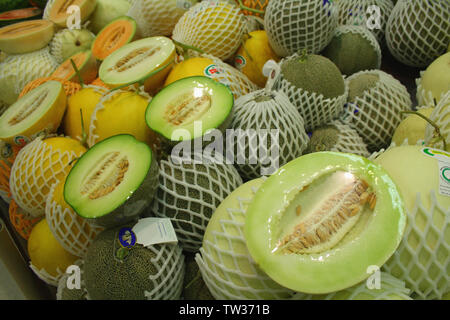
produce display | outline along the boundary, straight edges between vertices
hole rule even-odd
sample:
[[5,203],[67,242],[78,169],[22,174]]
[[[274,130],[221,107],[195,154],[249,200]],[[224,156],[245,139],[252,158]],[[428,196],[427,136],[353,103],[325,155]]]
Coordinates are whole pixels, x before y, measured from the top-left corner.
[[446,300],[450,292],[450,2],[437,0],[63,0],[0,0],[0,216],[19,240],[26,244],[23,251],[31,275],[50,288],[54,300],[243,300],[397,300]]

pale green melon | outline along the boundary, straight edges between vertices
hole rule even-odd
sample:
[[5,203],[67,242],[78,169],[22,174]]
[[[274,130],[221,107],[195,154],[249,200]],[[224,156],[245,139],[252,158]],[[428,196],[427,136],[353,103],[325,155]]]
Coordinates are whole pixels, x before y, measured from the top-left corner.
[[130,9],[131,5],[127,0],[97,0],[97,4],[95,9],[91,16],[89,17],[90,23],[88,27],[92,32],[96,34],[104,27],[118,17],[125,16],[129,9]]
[[72,30],[65,28],[56,33],[49,45],[50,47],[50,53],[55,57],[56,61],[60,64],[62,63],[72,56],[78,53],[83,51],[90,50],[92,43],[95,39],[95,35],[87,29]]
[[[394,133],[392,140],[397,146],[402,145],[407,138],[408,140],[408,144],[413,145],[417,144],[421,140],[425,140],[425,134],[428,122],[420,117],[416,115],[408,115],[398,126]],[[434,109],[430,107],[418,109],[418,112],[428,118],[429,118]]]

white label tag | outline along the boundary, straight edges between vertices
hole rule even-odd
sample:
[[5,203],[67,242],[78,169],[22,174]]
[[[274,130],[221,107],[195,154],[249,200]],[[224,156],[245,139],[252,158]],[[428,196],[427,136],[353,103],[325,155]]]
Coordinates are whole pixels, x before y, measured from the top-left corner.
[[422,151],[426,156],[435,158],[438,162],[439,173],[439,194],[445,196],[450,196],[450,153],[446,152],[446,151],[429,148],[423,148]]
[[136,242],[146,247],[156,244],[167,243],[172,243],[176,244],[178,241],[176,234],[170,219],[168,218],[152,218],[148,218],[140,219],[136,225],[132,229],[136,236]]

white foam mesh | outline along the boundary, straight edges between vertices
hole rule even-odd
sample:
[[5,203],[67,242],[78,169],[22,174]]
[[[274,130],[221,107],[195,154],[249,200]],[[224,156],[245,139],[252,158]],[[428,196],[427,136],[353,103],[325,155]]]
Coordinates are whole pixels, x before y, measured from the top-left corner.
[[[380,45],[384,43],[384,34],[386,25],[394,6],[391,0],[340,0],[336,2],[339,9],[339,25],[356,25],[365,27],[373,33]],[[370,14],[366,12],[370,6],[378,6],[380,9],[380,28],[375,28],[371,30],[367,27],[367,22],[369,22]]]
[[65,273],[58,268],[57,269],[57,276],[53,276],[48,273],[45,269],[39,269],[36,267],[30,262],[30,267],[34,273],[38,276],[38,278],[45,282],[47,284],[52,286],[57,287],[60,279],[64,274]]
[[156,257],[151,259],[151,263],[156,266],[158,266],[158,272],[154,275],[149,275],[149,278],[153,283],[151,291],[145,291],[145,295],[148,300],[176,300],[180,299],[183,287],[183,283],[185,271],[185,265],[184,258],[181,247],[177,245],[163,244],[165,245],[158,245],[147,247],[147,249],[152,251]]
[[[76,33],[80,33],[80,30],[71,30],[66,28],[59,31],[54,35],[49,45],[50,54],[54,57],[58,64],[61,64],[71,56],[85,50],[89,50],[91,46],[87,46],[79,47],[78,51],[74,51],[67,57],[67,53],[63,52],[63,42],[68,32],[69,33],[75,33],[74,38],[76,37]],[[92,42],[95,38],[95,36],[91,31],[90,33],[92,38]],[[82,31],[85,32],[87,31]]]
[[[441,134],[444,138],[449,149],[450,145],[450,91],[448,91],[441,99],[440,101],[434,109],[430,116],[430,120],[434,122],[439,128]],[[428,123],[425,134],[425,141],[427,145],[431,143],[434,138],[436,138],[435,133],[435,128]],[[442,141],[440,141],[433,147],[443,149],[444,145]]]
[[419,106],[429,106],[434,107],[436,104],[436,102],[431,91],[427,91],[423,88],[422,83],[422,77],[425,71],[421,71],[420,74],[420,78],[417,78],[416,81],[417,91],[416,96]]
[[[72,290],[67,288],[67,280],[72,275],[68,273],[64,273],[61,277],[58,282],[56,296],[57,301],[64,300],[68,300],[63,297],[64,291],[70,290]],[[81,275],[80,284],[80,290],[83,290],[83,298],[87,300],[87,291],[85,286],[84,275],[84,260],[79,260],[75,261],[74,265],[76,265],[80,267],[80,277]]]
[[265,26],[271,47],[281,57],[286,57],[305,49],[310,53],[318,53],[324,49],[332,39],[333,33],[338,24],[338,9],[335,2],[330,1],[326,2],[322,0],[271,0],[266,8],[265,19]]
[[241,45],[243,35],[246,30],[246,22],[244,16],[238,7],[219,0],[205,0],[190,8],[179,20],[173,31],[173,39],[177,41],[200,49],[222,60],[230,59]]
[[373,74],[379,76],[379,80],[374,87],[364,92],[362,96],[356,98],[355,101],[346,103],[345,110],[339,118],[344,122],[357,131],[367,145],[370,151],[376,150],[388,146],[396,129],[402,120],[402,111],[410,110],[412,105],[411,99],[409,93],[404,85],[390,75],[380,70],[373,70],[369,71],[361,71],[351,76],[346,79],[347,87],[352,79],[362,74]]
[[12,196],[16,203],[33,217],[39,217],[45,215],[45,209],[46,199],[50,190],[51,186],[67,173],[69,168],[68,165],[74,158],[81,156],[73,151],[62,151],[58,149],[53,149],[52,145],[47,145],[42,139],[42,137],[38,137],[22,149],[19,152],[11,170],[10,185]]
[[[450,229],[450,208],[444,208],[438,203],[434,190],[432,190],[429,195],[431,202],[431,206],[428,210],[421,201],[421,196],[418,192],[415,206],[412,212],[407,212],[408,223],[402,241],[394,254],[383,267],[384,270],[405,281],[407,285],[414,293],[417,299],[441,299],[444,294],[450,291],[450,242],[448,238],[448,233]],[[417,225],[424,223],[423,229],[420,229]],[[441,225],[435,221],[441,221]]]
[[250,93],[259,89],[259,87],[255,84],[243,73],[237,69],[228,64],[224,62],[218,58],[211,55],[204,54],[200,56],[211,59],[218,68],[219,72],[211,75],[207,75],[207,76],[216,80],[229,87],[233,94],[235,100],[242,96]]
[[7,104],[13,104],[18,98],[20,93],[26,84],[38,78],[49,77],[58,66],[58,64],[54,57],[49,52],[49,48],[48,46],[40,50],[29,53],[13,55],[8,55],[6,59],[0,64],[0,96]]
[[393,10],[389,18],[386,28],[386,40],[389,50],[396,59],[407,65],[415,67],[426,67],[439,56],[445,53],[450,41],[450,2],[437,0],[429,1],[421,1],[399,0]]
[[[312,93],[296,87],[289,81],[283,77],[282,72],[274,83],[274,89],[277,90],[282,91],[297,108],[305,123],[305,128],[308,132],[322,125],[324,125],[338,118],[341,113],[343,112],[345,103],[346,103],[348,94],[348,87],[346,84],[344,94],[338,97],[332,98],[325,98],[322,94]],[[293,59],[300,57],[296,54],[295,54],[288,58]],[[285,60],[285,58],[279,62],[279,66],[281,66]]]
[[[181,17],[187,10],[181,5],[179,0],[167,0],[163,1],[157,0],[141,0],[135,2],[128,11],[127,16],[131,17],[136,21],[138,32],[142,37],[163,36],[170,36],[176,24]],[[185,4],[190,5],[190,1],[181,1],[181,4]]]
[[242,180],[237,171],[232,165],[216,163],[206,163],[213,160],[205,155],[203,163],[182,164],[174,163],[172,159],[160,161],[159,187],[153,203],[152,211],[157,216],[170,218],[177,234],[178,239],[182,248],[187,251],[196,252],[201,246],[205,230],[210,218],[215,210],[226,197],[233,191],[242,184]]
[[[258,188],[253,188],[251,197],[237,197],[239,205],[235,207],[226,208],[227,215],[220,219],[221,228],[212,232],[214,241],[204,241],[203,245],[200,249],[200,253],[196,254],[195,259],[198,265],[203,279],[209,290],[216,300],[235,300],[290,299],[294,294],[294,292],[279,285],[270,278],[259,268],[247,250],[243,251],[246,246],[246,242],[244,232],[244,227],[247,208]],[[231,235],[228,230],[231,230],[238,235]],[[239,248],[242,253],[236,253],[235,248]],[[232,267],[227,267],[227,264],[232,265]]]
[[[325,300],[400,300],[413,300],[409,295],[411,291],[405,287],[405,283],[402,281],[385,272],[381,272],[380,275],[381,278],[380,283],[380,289],[369,289],[365,281],[352,287],[325,295],[312,295],[301,293],[297,293],[292,300],[312,300],[316,299]],[[345,299],[340,298],[345,294]]]
[[[288,98],[283,92],[268,91],[262,89],[241,97],[235,103],[233,118],[231,128],[236,130],[240,129],[245,131],[249,129],[254,130],[255,136],[243,135],[241,139],[238,139],[234,145],[238,148],[235,153],[235,165],[243,178],[250,180],[260,177],[262,174],[261,170],[265,161],[258,153],[258,149],[262,143],[268,147],[268,158],[278,154],[278,166],[280,167],[302,155],[308,145],[309,139],[304,127],[304,122],[296,107],[290,102]],[[278,133],[278,137],[279,141],[262,142],[262,136],[258,137],[258,133],[260,129],[265,130],[277,129]],[[242,151],[245,160],[245,164],[238,164],[236,157],[239,157],[239,151]],[[272,100],[258,102],[254,100],[261,96],[269,96]],[[267,140],[272,140],[269,136]]]
[[104,229],[90,224],[84,219],[77,215],[75,211],[68,206],[64,208],[53,199],[55,189],[59,182],[53,184],[47,197],[45,209],[45,217],[52,233],[64,249],[74,255],[80,257],[84,257],[85,253],[97,234],[101,232]]

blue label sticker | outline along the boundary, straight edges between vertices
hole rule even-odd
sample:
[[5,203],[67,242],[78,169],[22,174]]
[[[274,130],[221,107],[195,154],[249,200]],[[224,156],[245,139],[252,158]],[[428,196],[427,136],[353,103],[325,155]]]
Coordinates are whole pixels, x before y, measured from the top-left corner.
[[131,228],[121,228],[119,232],[119,241],[122,247],[129,248],[133,247],[136,243],[136,236],[134,232],[133,232]]

